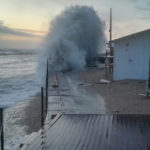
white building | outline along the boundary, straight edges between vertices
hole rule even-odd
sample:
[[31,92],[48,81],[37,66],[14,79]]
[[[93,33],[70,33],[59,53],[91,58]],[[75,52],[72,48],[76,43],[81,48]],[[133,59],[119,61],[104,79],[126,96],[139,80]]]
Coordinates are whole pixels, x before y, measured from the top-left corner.
[[113,39],[114,47],[114,65],[113,78],[114,80],[133,79],[147,80],[149,75],[149,70],[150,52],[150,29],[148,30],[147,30],[130,35],[114,40]]

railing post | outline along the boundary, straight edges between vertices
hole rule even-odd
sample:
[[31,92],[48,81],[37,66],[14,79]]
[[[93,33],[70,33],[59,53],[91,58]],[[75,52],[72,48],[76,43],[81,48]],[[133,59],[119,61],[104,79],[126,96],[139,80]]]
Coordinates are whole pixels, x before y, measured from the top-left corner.
[[46,136],[45,137],[44,124],[44,120],[45,122],[44,117],[45,117],[44,114],[44,90],[42,86],[41,88],[41,130],[42,128],[41,133],[41,146],[42,150],[46,149],[45,148],[45,141],[44,140]]
[[46,74],[46,113],[47,115],[48,103],[48,61],[47,59],[47,63]]
[[1,124],[1,150],[4,150],[4,139],[3,126],[3,108],[0,108],[0,112]]
[[43,107],[44,107],[43,100],[43,87],[41,87],[41,126],[43,129],[44,123],[44,116],[43,113],[44,115],[43,110],[44,110]]

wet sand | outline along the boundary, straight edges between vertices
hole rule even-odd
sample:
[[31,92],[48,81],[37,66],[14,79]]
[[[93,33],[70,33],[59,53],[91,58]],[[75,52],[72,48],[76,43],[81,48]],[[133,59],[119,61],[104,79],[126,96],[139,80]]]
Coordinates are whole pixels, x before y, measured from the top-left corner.
[[[123,114],[150,114],[150,98],[140,96],[139,94],[146,94],[146,88],[145,81],[130,80],[116,81],[112,81],[112,76],[113,75],[106,75],[104,69],[89,68],[89,69],[85,71],[80,73],[80,79],[84,81],[85,83],[89,83],[92,85],[88,87],[91,88],[99,93],[103,98],[105,102],[108,115],[109,114],[114,114],[118,113]],[[109,84],[99,84],[99,83],[101,79],[111,80],[110,81],[112,82]]]
[[22,119],[26,121],[22,122],[28,127],[26,131],[27,134],[30,134],[32,132],[36,132],[40,129],[41,125],[41,101],[40,94],[38,94],[32,98],[31,99],[28,105],[29,106],[25,108],[24,111],[24,119]]
[[13,150],[17,149],[17,148],[21,142],[25,137],[27,135],[31,134],[32,132],[36,132],[40,129],[41,125],[41,103],[40,94],[36,94],[35,96],[29,98],[29,99],[18,103],[14,106],[6,109],[4,113],[4,130],[5,142],[5,146],[6,150],[15,149]]

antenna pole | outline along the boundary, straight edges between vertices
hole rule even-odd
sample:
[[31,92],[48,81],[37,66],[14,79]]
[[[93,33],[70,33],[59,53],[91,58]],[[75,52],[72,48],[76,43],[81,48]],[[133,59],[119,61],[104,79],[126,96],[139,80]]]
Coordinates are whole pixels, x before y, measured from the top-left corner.
[[109,29],[110,35],[110,39],[109,43],[110,47],[110,51],[111,51],[112,45],[112,8],[110,8],[110,31]]

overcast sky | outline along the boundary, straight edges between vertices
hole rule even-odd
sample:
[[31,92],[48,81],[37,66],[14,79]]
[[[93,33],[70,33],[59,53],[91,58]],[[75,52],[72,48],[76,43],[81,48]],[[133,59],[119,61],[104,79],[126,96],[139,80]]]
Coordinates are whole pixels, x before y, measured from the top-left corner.
[[[98,14],[105,22],[107,31],[109,27],[109,9],[112,8],[113,12],[113,39],[133,33],[148,29],[150,29],[150,0],[0,0],[0,48],[34,48],[38,47],[44,36],[48,30],[50,21],[57,15],[61,13],[61,11],[65,9],[65,7],[72,5],[85,5],[92,6],[96,10]],[[109,33],[106,31],[107,38]]]

